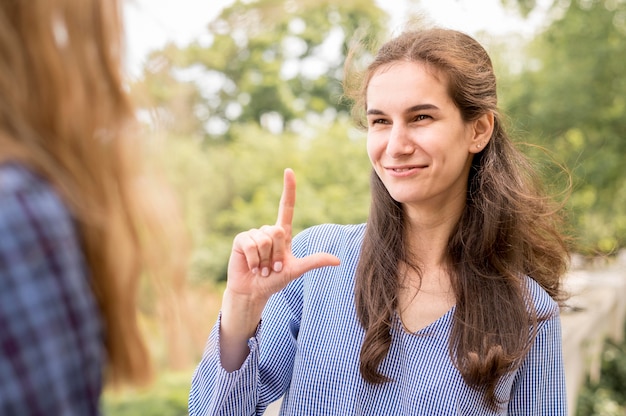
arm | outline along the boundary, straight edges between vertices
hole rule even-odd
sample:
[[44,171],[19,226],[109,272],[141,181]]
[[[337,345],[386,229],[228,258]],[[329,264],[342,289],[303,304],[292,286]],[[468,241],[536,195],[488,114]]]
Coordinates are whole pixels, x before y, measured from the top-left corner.
[[247,340],[247,346],[250,351],[240,368],[231,372],[225,371],[220,362],[220,332],[221,314],[212,331],[201,361],[193,376],[189,402],[190,415],[261,415],[268,405],[283,395],[289,385],[296,349],[296,339],[300,316],[292,305],[294,297],[301,299],[301,285],[299,279],[270,299],[263,313],[263,320],[253,337]]
[[295,258],[291,251],[292,224],[295,202],[296,186],[294,172],[286,168],[284,176],[284,187],[279,207],[276,225],[263,227],[239,234],[235,238],[229,261],[227,284],[222,303],[222,317],[220,329],[220,352],[222,364],[225,370],[233,371],[239,368],[250,352],[246,342],[253,334],[259,324],[264,307],[271,296],[286,287],[289,283],[309,270],[326,266],[338,265],[339,261],[336,257],[325,253],[317,253],[301,258]]
[[91,291],[76,233],[68,211],[49,186],[24,170],[2,166],[0,170],[0,298],[0,414],[25,415],[54,414],[75,415],[96,414],[101,390],[102,367],[104,359],[102,330],[98,312]]
[[508,415],[534,415],[567,416],[567,406],[563,359],[562,354],[562,343],[560,318],[557,310],[551,318],[540,323],[536,339],[524,362],[518,371],[513,387],[513,394],[508,407]]
[[[247,231],[236,236],[229,261],[227,285],[223,298],[220,321],[213,330],[205,356],[195,374],[189,404],[191,415],[220,414],[253,414],[259,402],[257,381],[258,361],[257,340],[254,336],[261,321],[261,316],[270,298],[307,271],[324,266],[339,265],[337,257],[324,253],[317,253],[302,257],[295,257],[291,248],[292,224],[295,201],[295,177],[293,171],[286,169],[284,177],[284,185],[276,224]],[[289,325],[286,321],[278,331],[273,331],[268,336],[289,339],[288,332]]]

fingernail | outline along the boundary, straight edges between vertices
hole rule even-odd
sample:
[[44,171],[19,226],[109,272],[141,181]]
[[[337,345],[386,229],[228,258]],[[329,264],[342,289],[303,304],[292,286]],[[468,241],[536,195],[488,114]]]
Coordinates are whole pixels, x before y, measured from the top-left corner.
[[282,262],[275,262],[273,268],[274,271],[276,272],[280,272],[282,270],[283,266]]
[[269,276],[269,268],[265,267],[264,267],[261,272],[261,274],[264,278],[265,277]]
[[251,270],[251,271],[253,274],[257,274],[258,272],[258,267],[257,269],[256,267]]

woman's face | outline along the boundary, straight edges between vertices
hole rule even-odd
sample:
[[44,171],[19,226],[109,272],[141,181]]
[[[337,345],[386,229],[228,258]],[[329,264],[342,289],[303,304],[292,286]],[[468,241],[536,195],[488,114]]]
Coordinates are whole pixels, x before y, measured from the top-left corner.
[[475,122],[464,122],[458,109],[448,94],[445,78],[422,63],[399,61],[384,66],[377,70],[370,80],[366,96],[366,107],[368,124],[367,147],[370,160],[376,172],[393,198],[407,207],[434,209],[461,207],[465,204],[468,175],[473,154],[481,149],[476,148]]

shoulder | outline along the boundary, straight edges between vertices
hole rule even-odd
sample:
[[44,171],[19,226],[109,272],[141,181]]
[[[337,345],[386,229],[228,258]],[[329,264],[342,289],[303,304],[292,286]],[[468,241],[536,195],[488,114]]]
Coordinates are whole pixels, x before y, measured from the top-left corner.
[[0,195],[4,196],[31,190],[47,184],[44,180],[35,174],[25,166],[20,163],[4,163],[0,164]]
[[293,243],[294,252],[300,252],[303,254],[322,251],[337,255],[347,251],[359,250],[362,242],[365,230],[365,224],[342,225],[336,224],[321,224],[306,229],[301,232],[294,238]]
[[538,318],[541,320],[553,318],[559,314],[559,305],[535,280],[528,276],[525,276],[524,281],[531,305],[533,306]]
[[0,228],[9,227],[14,230],[18,227],[42,227],[40,231],[45,234],[58,232],[65,233],[72,232],[71,215],[67,207],[51,184],[46,180],[24,166],[16,163],[0,164]]
[[[65,309],[77,307],[86,309],[74,316],[86,317],[85,311],[91,313],[92,309],[85,295],[91,293],[86,264],[77,227],[71,213],[50,183],[20,164],[0,165],[0,275],[3,283],[12,289],[2,293],[4,313],[9,313],[9,303],[14,310],[32,310],[51,311],[62,314]],[[17,296],[14,302],[10,302],[11,292]],[[74,319],[74,325],[80,320]]]
[[77,232],[71,214],[51,184],[24,166],[17,164],[0,164],[0,278],[2,286],[0,293],[0,321],[3,325],[0,335],[0,343],[14,346],[0,360],[0,407],[16,405],[22,406],[26,403],[48,409],[54,414],[86,414],[94,414],[97,407],[105,358],[103,346],[104,334],[96,299],[93,295]]
[[20,164],[0,164],[0,256],[4,279],[13,278],[22,281],[25,275],[40,279],[61,273],[61,270],[72,270],[80,274],[84,266],[80,244],[80,240],[75,223],[70,211],[50,183]]

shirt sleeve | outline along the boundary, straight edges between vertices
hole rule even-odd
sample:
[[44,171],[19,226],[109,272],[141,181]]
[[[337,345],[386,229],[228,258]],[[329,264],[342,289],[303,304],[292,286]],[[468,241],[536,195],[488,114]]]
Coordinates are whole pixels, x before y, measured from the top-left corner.
[[508,415],[534,415],[567,416],[567,408],[566,391],[562,350],[562,343],[560,317],[557,310],[551,318],[540,323],[536,339],[524,362],[518,371],[513,387],[513,394],[508,407]]
[[98,312],[90,287],[78,238],[69,212],[49,185],[22,169],[9,169],[2,165],[0,172],[0,414],[15,415],[97,415],[102,382],[103,350],[103,334]]
[[[219,318],[212,330],[202,358],[193,376],[189,400],[189,408],[190,416],[220,415],[262,415],[269,404],[281,397],[288,389],[291,379],[297,346],[297,338],[302,308],[302,277],[292,282],[284,289],[271,297],[263,312],[262,321],[255,336],[248,341],[250,352],[240,369],[229,373],[221,366],[219,347]],[[309,233],[305,231],[294,238],[292,246],[295,257],[306,256],[306,237]]]
[[193,375],[189,399],[189,410],[190,416],[210,415],[256,415],[258,376],[258,344],[256,336],[249,339],[248,344],[251,351],[239,370],[229,372],[223,369],[220,361],[219,340],[220,317],[211,332],[201,361]]

